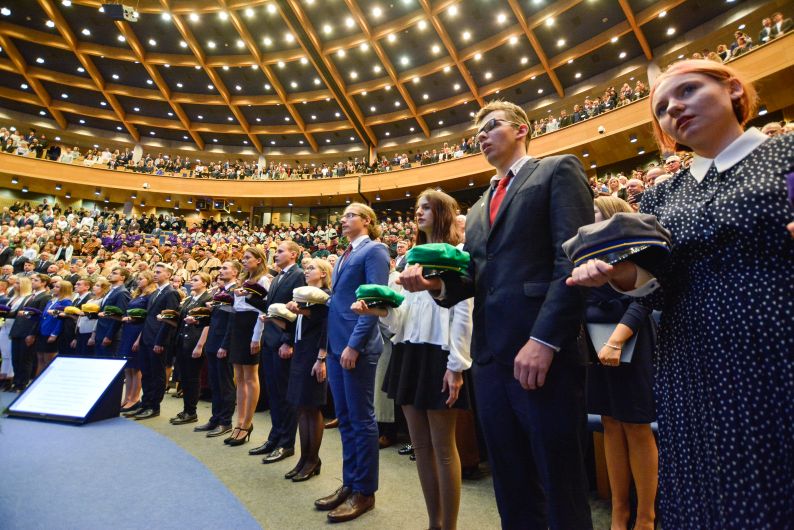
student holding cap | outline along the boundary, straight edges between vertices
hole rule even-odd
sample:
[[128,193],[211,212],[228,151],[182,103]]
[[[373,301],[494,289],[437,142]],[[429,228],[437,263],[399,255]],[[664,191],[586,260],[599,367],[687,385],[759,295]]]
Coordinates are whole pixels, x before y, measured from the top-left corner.
[[137,276],[137,289],[133,292],[131,300],[127,306],[127,313],[122,319],[121,331],[117,353],[119,357],[128,359],[125,368],[125,394],[121,412],[126,413],[134,411],[140,407],[141,385],[141,363],[138,348],[132,348],[141,332],[147,313],[146,309],[149,303],[151,293],[156,290],[153,273],[149,271],[142,271]]
[[611,283],[616,289],[641,298],[644,305],[662,311],[657,357],[657,410],[659,426],[660,517],[663,528],[789,528],[794,517],[794,468],[792,464],[794,412],[794,285],[792,281],[794,242],[786,228],[793,216],[784,181],[794,162],[794,135],[768,137],[753,127],[744,132],[743,125],[756,114],[757,97],[754,88],[728,66],[704,59],[676,62],[656,79],[650,93],[653,124],[661,152],[687,147],[695,153],[691,166],[643,195],[640,211],[653,215],[672,234],[670,264],[653,274],[630,260],[612,265],[593,258],[575,268],[567,284],[595,287]]
[[[360,296],[352,308],[359,315],[378,315],[394,335],[391,340],[395,343],[383,388],[402,408],[407,421],[421,485],[425,500],[430,528],[456,529],[460,502],[461,482],[461,465],[455,439],[457,410],[469,408],[468,385],[464,385],[464,374],[471,367],[470,346],[472,324],[470,299],[463,300],[448,309],[437,305],[427,291],[405,293],[404,302],[395,304],[392,293],[383,293],[387,302],[375,308],[368,301],[374,299]],[[461,234],[456,225],[457,203],[453,197],[429,188],[418,197],[415,216],[418,227],[415,244],[406,257],[409,268],[423,265],[425,273],[441,270],[461,274],[468,269],[468,254],[457,248],[461,241]],[[401,302],[404,296],[394,293]]]

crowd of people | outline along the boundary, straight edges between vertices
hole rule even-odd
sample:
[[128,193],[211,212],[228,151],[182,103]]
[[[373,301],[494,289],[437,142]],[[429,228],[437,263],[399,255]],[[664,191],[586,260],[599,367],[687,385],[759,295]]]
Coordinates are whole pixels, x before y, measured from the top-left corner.
[[[335,523],[357,518],[373,508],[379,481],[378,400],[392,399],[406,417],[430,528],[456,529],[461,491],[461,446],[456,409],[477,415],[490,462],[497,505],[503,528],[591,528],[583,433],[587,411],[601,415],[612,498],[612,528],[627,528],[631,514],[630,487],[634,482],[637,503],[634,528],[654,529],[657,505],[664,528],[787,528],[793,519],[794,476],[791,465],[794,391],[791,264],[794,259],[794,189],[785,190],[794,157],[794,135],[743,127],[756,114],[756,90],[729,66],[710,60],[687,60],[676,63],[656,79],[648,95],[663,165],[630,179],[589,182],[580,161],[570,154],[537,160],[526,154],[533,127],[522,108],[506,101],[491,101],[476,114],[476,142],[495,173],[491,185],[463,218],[453,197],[432,188],[419,195],[412,218],[379,221],[369,205],[349,203],[338,223],[317,227],[253,227],[215,219],[189,228],[179,219],[152,223],[111,211],[74,211],[45,203],[4,208],[0,221],[0,293],[4,323],[0,330],[1,374],[18,393],[58,355],[113,356],[127,359],[123,415],[141,421],[157,416],[175,365],[185,407],[169,421],[175,425],[198,423],[199,375],[206,362],[213,414],[194,430],[238,447],[250,441],[262,388],[267,393],[272,427],[262,444],[248,451],[269,464],[293,457],[298,437],[301,456],[285,478],[299,483],[319,474],[324,420],[321,412],[331,397],[342,443],[343,478],[340,488],[313,503]],[[584,226],[637,212],[652,215],[670,235],[669,260],[647,269],[630,259],[611,264],[592,258],[574,266],[562,248]],[[407,260],[406,250],[432,244],[469,253],[467,269],[430,274]],[[372,308],[356,295],[362,285],[387,285],[405,297],[395,308]],[[593,339],[589,323],[608,324],[608,338],[601,343]],[[623,350],[633,348],[632,362],[621,362]],[[519,237],[530,226],[534,237]],[[658,439],[650,427],[658,421]]]

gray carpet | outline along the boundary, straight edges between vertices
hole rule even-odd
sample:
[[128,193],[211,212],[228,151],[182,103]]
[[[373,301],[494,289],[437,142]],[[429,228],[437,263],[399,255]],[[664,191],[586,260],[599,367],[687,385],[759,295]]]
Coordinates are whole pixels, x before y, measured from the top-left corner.
[[[3,485],[0,491],[0,527],[11,529],[146,529],[221,528],[254,529],[260,526],[245,507],[204,465],[168,439],[138,423],[116,418],[82,426],[0,417],[0,469]],[[3,392],[0,396],[0,408],[5,408],[16,395]]]
[[[163,400],[161,417],[139,422],[120,418],[85,427],[58,426],[57,435],[37,443],[53,451],[53,465],[67,472],[69,467],[59,463],[62,459],[54,449],[71,453],[78,434],[90,443],[98,442],[93,433],[107,430],[115,434],[102,443],[137,451],[129,437],[132,432],[142,430],[161,434],[198,460],[210,472],[186,484],[184,474],[175,469],[196,461],[179,451],[168,450],[152,457],[158,460],[161,477],[153,490],[171,510],[142,513],[125,505],[120,513],[131,513],[133,523],[150,528],[168,528],[168,520],[195,503],[197,494],[214,515],[212,521],[223,520],[215,528],[247,528],[251,526],[237,522],[224,500],[224,495],[237,498],[263,529],[328,529],[325,513],[313,509],[313,499],[329,494],[341,484],[341,444],[337,429],[326,431],[321,450],[323,465],[321,475],[299,485],[283,479],[283,474],[295,465],[297,456],[275,464],[262,465],[260,457],[248,456],[247,451],[265,439],[269,429],[269,414],[256,413],[251,443],[238,447],[227,447],[218,438],[208,439],[202,434],[192,432],[195,425],[171,426],[167,419],[181,410],[181,400],[167,396]],[[380,484],[375,509],[358,520],[344,524],[344,528],[421,529],[427,527],[426,511],[414,463],[397,453],[398,445],[380,451]],[[77,488],[75,495],[104,503],[111,493],[131,498],[123,473],[102,471],[115,464],[98,457],[77,474],[64,475],[47,497],[28,497],[42,500],[56,498],[59,492],[68,488]],[[475,481],[463,481],[459,528],[485,530],[500,528],[490,477]],[[2,417],[0,424],[0,469],[5,475],[12,461],[15,469],[20,470],[41,448],[10,456],[5,449],[5,437],[18,434],[18,424],[42,427],[51,425]],[[609,528],[608,504],[594,499],[591,503],[595,529]],[[87,495],[83,490],[87,487],[94,491],[91,477],[103,474],[113,478],[107,492]],[[18,520],[30,511],[7,505],[5,485],[0,497],[0,518],[19,509]],[[199,422],[206,421],[210,413],[210,403],[199,402]],[[218,480],[229,489],[223,494],[208,500],[209,492],[215,493]],[[69,525],[70,528],[95,528],[104,522],[97,519],[86,525]],[[125,529],[124,518],[117,514],[112,526]],[[8,403],[10,394],[0,394],[0,403]],[[38,521],[39,515],[34,512],[26,517]],[[30,487],[38,483],[35,477],[29,477]],[[7,528],[38,528],[21,525]],[[70,441],[62,439],[66,432]]]

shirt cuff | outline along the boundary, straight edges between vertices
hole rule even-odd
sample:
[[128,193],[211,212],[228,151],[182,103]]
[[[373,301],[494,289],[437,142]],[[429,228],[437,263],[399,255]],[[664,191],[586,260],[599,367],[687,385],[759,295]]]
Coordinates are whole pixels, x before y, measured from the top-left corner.
[[548,347],[552,349],[556,352],[560,352],[560,347],[550,344],[546,342],[535,337],[531,336],[529,339]]
[[611,282],[610,283],[613,289],[623,294],[633,297],[638,298],[646,296],[657,290],[660,286],[659,281],[649,272],[641,267],[636,266],[637,274],[633,290],[625,291],[619,289],[616,285]]
[[440,293],[436,296],[432,297],[436,300],[440,301],[444,301],[446,298],[446,291],[445,284],[443,280],[441,280],[441,286]]

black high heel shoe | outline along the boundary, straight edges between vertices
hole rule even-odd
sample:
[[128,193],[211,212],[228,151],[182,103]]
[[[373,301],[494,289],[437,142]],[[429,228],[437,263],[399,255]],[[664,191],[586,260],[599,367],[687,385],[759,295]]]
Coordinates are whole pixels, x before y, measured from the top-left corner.
[[231,434],[226,438],[225,438],[223,442],[228,445],[233,439],[235,439],[238,433],[241,429],[242,428],[236,427],[231,431]]
[[319,475],[321,471],[321,467],[322,463],[321,460],[318,460],[317,464],[311,469],[307,471],[299,473],[293,476],[292,479],[293,482],[301,482],[306,481],[316,475]]
[[248,442],[251,434],[253,430],[253,424],[247,429],[243,428],[239,428],[238,434],[239,436],[239,432],[244,432],[246,433],[245,437],[241,438],[232,438],[228,443],[229,446],[239,446],[244,444]]
[[291,479],[299,473],[302,468],[304,464],[304,462],[303,461],[299,461],[297,465],[292,469],[286,473],[285,472],[284,478],[287,479]]
[[120,413],[130,412],[131,411],[136,410],[141,407],[141,403],[142,402],[138,401],[137,402],[127,407],[123,407],[120,409]]

